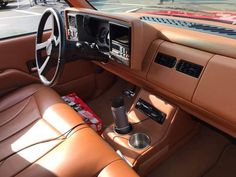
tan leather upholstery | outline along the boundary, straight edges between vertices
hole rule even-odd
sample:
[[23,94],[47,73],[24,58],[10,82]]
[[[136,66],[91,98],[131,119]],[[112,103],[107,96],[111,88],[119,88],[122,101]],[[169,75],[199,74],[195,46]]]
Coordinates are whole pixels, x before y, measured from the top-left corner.
[[[84,177],[97,176],[103,170],[100,176],[117,176],[118,170],[128,171],[121,176],[137,176],[135,172],[114,152],[112,148],[95,133],[92,129],[87,126],[76,112],[64,103],[56,93],[51,89],[41,85],[35,84],[26,87],[16,91],[0,99],[0,176],[6,177],[11,176],[41,176],[71,176]],[[78,125],[67,138],[64,133],[77,125]],[[45,141],[42,143],[37,143],[41,141]],[[60,138],[55,138],[60,136]]]
[[114,162],[109,165],[102,170],[98,176],[99,177],[122,177],[126,176],[128,177],[132,177],[134,176],[134,172],[130,170],[130,169],[122,160],[118,160]]

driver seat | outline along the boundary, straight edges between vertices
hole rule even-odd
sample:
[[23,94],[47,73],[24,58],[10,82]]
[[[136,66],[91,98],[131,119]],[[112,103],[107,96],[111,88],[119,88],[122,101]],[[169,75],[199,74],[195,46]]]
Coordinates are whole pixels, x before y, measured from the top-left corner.
[[50,88],[44,86],[39,84],[33,84],[17,90],[1,98],[0,99],[0,177],[7,177],[13,176],[22,177],[35,176],[46,177],[66,176],[69,177],[89,177],[96,176],[105,177],[110,176],[112,177],[125,176],[133,177],[138,176],[115,152],[100,136],[84,123],[81,117],[71,108],[63,102],[58,94]]

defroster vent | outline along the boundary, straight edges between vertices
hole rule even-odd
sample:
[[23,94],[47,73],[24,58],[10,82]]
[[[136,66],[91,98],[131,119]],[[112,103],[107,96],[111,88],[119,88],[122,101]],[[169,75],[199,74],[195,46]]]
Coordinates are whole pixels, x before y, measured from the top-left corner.
[[220,36],[224,36],[224,37],[236,39],[236,30],[234,29],[211,25],[192,22],[181,20],[174,19],[168,18],[159,17],[147,16],[143,16],[139,18],[143,21],[147,21],[155,23],[163,24],[180,28],[182,28],[197,31],[211,34]]

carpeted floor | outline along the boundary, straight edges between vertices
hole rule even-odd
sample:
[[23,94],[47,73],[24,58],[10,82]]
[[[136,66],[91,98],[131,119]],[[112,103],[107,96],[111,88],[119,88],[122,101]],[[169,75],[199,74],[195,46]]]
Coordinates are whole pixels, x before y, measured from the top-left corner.
[[191,140],[168,159],[150,173],[147,177],[236,177],[236,166],[235,168],[236,160],[236,145],[231,144],[229,140],[222,135],[207,127],[202,127],[200,132]]
[[[124,89],[131,88],[132,86],[131,84],[123,80],[119,79],[118,79],[114,85],[108,90],[103,94],[97,98],[89,102],[88,103],[88,104],[93,111],[102,119],[104,127],[105,128],[111,124],[113,123],[113,119],[111,111],[111,100],[116,97],[123,96],[122,93]],[[125,103],[127,110],[129,110],[130,106],[131,106],[134,99],[134,98],[129,99],[126,97],[124,97]]]

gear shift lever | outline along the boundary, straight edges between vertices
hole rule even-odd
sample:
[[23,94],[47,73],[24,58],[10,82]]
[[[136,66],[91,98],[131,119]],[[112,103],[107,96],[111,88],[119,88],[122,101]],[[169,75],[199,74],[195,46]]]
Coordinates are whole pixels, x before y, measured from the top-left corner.
[[129,125],[128,119],[126,113],[126,108],[124,104],[124,99],[121,97],[117,97],[112,100],[112,106],[111,108],[114,121],[115,126],[114,128],[117,133],[121,134],[125,134],[129,133],[132,129],[132,127],[130,123]]

